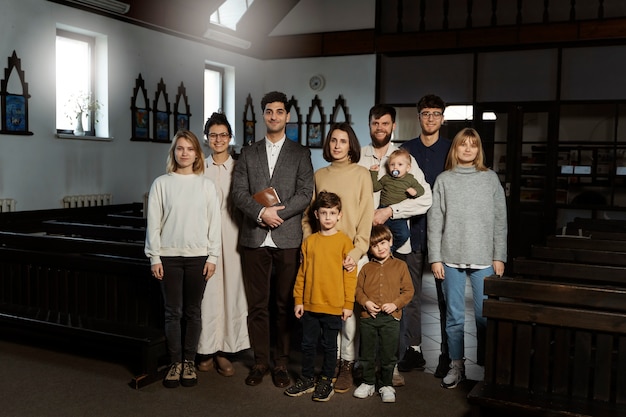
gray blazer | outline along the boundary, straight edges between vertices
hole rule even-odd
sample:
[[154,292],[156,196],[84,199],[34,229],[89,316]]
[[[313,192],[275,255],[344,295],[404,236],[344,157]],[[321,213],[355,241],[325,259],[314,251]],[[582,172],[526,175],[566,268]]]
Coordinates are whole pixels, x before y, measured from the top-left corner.
[[240,228],[239,242],[243,247],[255,248],[260,247],[270,229],[257,224],[257,217],[263,206],[253,199],[252,195],[270,186],[274,187],[285,208],[277,213],[285,222],[272,231],[272,239],[279,248],[284,249],[300,247],[302,239],[302,230],[301,221],[303,212],[311,202],[314,187],[313,170],[309,149],[288,139],[283,144],[271,180],[267,159],[266,144],[265,139],[243,148],[234,170],[230,195],[236,207],[243,212],[244,218]]

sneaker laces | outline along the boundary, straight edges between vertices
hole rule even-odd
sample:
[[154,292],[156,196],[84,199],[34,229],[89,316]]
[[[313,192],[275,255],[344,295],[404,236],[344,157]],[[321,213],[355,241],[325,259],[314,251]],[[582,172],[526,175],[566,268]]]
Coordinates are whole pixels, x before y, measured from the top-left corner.
[[168,373],[168,378],[172,378],[175,377],[180,376],[180,364],[176,363],[170,366],[170,369]]
[[189,361],[185,361],[187,362],[184,362],[184,369],[183,371],[184,375],[191,376],[195,373],[195,368],[193,362]]

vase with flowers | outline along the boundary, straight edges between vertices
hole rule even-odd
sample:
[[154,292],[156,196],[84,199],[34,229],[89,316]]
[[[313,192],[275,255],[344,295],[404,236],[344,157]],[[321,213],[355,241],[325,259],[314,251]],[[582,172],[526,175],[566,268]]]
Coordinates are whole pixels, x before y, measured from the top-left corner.
[[92,94],[90,93],[79,92],[79,93],[71,95],[67,102],[66,113],[67,118],[75,123],[74,134],[76,136],[85,136],[85,131],[83,125],[83,118],[94,117],[94,122],[98,123],[98,113],[101,107],[101,105],[99,101],[93,98]]

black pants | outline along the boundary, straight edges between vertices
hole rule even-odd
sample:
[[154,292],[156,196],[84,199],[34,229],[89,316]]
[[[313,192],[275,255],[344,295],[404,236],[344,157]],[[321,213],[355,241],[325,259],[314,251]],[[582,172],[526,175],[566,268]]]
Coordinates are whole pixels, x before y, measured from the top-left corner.
[[[274,360],[275,366],[284,366],[288,364],[290,341],[289,323],[293,322],[293,288],[299,264],[299,248],[283,249],[263,247],[259,248],[244,248],[242,252],[243,270],[243,278],[248,307],[248,330],[256,364],[270,367],[270,334],[274,333],[276,337]],[[275,321],[270,324],[270,300],[274,300],[276,305]],[[274,298],[270,298],[273,291]]]
[[[206,260],[206,256],[200,257],[161,257],[164,274],[161,286],[165,308],[165,333],[171,362],[194,361],[196,354],[202,326],[201,317],[201,305],[206,283],[203,271]],[[184,346],[182,340],[182,330],[181,321],[184,315],[185,321]]]

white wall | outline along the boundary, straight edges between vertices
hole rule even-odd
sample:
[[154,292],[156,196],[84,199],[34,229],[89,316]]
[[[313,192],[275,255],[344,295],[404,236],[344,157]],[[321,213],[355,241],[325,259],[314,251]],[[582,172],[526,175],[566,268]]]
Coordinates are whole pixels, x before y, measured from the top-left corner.
[[[201,136],[203,124],[203,69],[206,61],[217,62],[234,68],[235,90],[233,112],[226,112],[237,134],[241,131],[245,98],[251,93],[257,120],[256,137],[260,138],[265,131],[259,101],[265,92],[276,89],[296,98],[305,116],[315,93],[307,87],[310,76],[319,73],[326,77],[326,87],[319,94],[326,114],[330,114],[339,93],[346,99],[355,129],[362,143],[368,143],[367,112],[373,103],[375,87],[375,56],[368,56],[270,61],[265,62],[115,20],[41,0],[4,0],[0,17],[0,77],[3,79],[8,57],[16,50],[29,87],[29,130],[35,134],[28,136],[0,134],[0,198],[16,198],[18,211],[61,207],[63,195],[113,193],[115,203],[140,202],[155,177],[163,173],[168,144],[131,142],[131,97],[136,79],[141,72],[151,102],[161,77],[165,82],[170,103],[174,103],[178,86],[182,81],[186,88],[191,110],[191,130]],[[61,139],[55,138],[55,32],[58,24],[76,27],[107,36],[109,59],[109,131],[114,140],[109,142]],[[325,165],[319,150],[312,150],[315,168]]]
[[[375,73],[376,63],[374,55],[363,55],[359,56],[326,58],[308,58],[288,60],[266,61],[264,67],[265,91],[281,90],[290,98],[294,96],[298,101],[303,122],[302,134],[305,134],[306,118],[313,99],[317,95],[321,102],[328,124],[336,100],[340,94],[345,99],[348,112],[351,116],[352,126],[361,144],[366,146],[370,141],[368,123],[369,109],[374,105],[375,93]],[[317,74],[323,75],[325,82],[325,86],[320,92],[309,89],[308,84],[310,77]],[[328,164],[323,158],[321,149],[311,149],[313,168],[317,169]],[[264,130],[262,119],[257,118],[257,138]],[[328,125],[324,133],[328,133]]]

